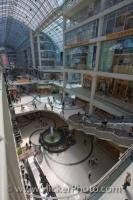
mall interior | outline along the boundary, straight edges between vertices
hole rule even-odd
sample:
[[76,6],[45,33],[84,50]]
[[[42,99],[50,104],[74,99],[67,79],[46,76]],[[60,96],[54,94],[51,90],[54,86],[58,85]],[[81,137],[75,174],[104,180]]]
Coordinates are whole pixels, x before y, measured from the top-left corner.
[[133,0],[15,0],[0,0],[0,200],[114,200],[133,200],[133,88]]

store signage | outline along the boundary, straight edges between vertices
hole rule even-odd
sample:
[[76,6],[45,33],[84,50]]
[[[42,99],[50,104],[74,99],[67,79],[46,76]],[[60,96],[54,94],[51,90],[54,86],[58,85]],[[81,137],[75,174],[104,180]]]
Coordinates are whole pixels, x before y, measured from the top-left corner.
[[130,29],[128,30],[115,33],[109,34],[106,36],[107,40],[118,39],[126,36],[130,36],[133,35],[133,29]]

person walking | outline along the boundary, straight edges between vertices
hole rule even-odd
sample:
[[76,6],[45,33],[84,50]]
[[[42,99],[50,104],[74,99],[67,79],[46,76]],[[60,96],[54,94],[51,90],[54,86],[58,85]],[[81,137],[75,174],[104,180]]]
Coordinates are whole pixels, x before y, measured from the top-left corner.
[[21,104],[21,96],[19,96],[19,100]]
[[124,181],[123,189],[126,190],[128,185],[129,187],[131,184],[131,175],[128,171],[127,173]]
[[91,173],[91,169],[88,173],[88,178],[90,181],[92,174]]
[[87,144],[87,140],[85,138],[83,142],[86,147]]
[[26,146],[26,152],[29,148],[29,146],[27,142],[25,146]]
[[32,104],[35,110],[37,107],[35,101],[36,100],[33,100]]
[[80,117],[80,112],[78,112],[78,117]]
[[24,106],[22,104],[21,106],[21,111],[25,110],[24,109]]
[[31,148],[32,143],[30,139],[29,141],[29,149],[31,149]]
[[47,106],[45,102],[44,109],[47,110]]
[[82,124],[86,123],[85,122],[86,118],[83,114],[82,119]]

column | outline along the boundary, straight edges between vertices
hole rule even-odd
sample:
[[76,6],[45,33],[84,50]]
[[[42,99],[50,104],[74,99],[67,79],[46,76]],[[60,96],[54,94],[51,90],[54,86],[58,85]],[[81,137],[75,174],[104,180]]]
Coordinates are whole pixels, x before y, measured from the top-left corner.
[[[97,45],[96,54],[96,59],[95,63],[94,74],[92,78],[91,93],[91,99],[90,103],[89,114],[92,114],[93,112],[93,102],[95,95],[97,84],[97,74],[99,65],[100,57],[101,41],[98,41],[96,45]],[[99,38],[102,34],[104,19],[104,17],[100,17],[99,19],[98,30],[98,36]],[[101,0],[101,10],[105,9],[104,8],[104,4],[105,0]]]
[[94,75],[92,79],[91,92],[91,98],[89,110],[89,114],[92,114],[93,112],[93,102],[95,94],[97,83],[97,77],[95,76]]
[[[63,32],[63,45],[64,43],[63,48],[63,65],[65,69],[65,47],[64,49],[65,43],[65,33]],[[66,29],[66,20],[64,16],[63,17],[63,31]]]
[[[63,101],[65,101],[65,92],[67,81],[67,74],[64,70],[63,75]],[[65,71],[65,50],[64,46],[65,44],[65,33],[63,32],[63,45],[64,43],[63,48],[63,65]],[[66,29],[66,19],[63,15],[63,31]]]
[[41,58],[40,45],[40,41],[39,32],[37,35],[37,40],[38,50],[38,54],[39,66],[41,66]]
[[65,101],[65,92],[67,81],[67,74],[64,70],[63,75],[63,101]]
[[81,73],[81,86],[83,87],[84,75],[85,74]]
[[30,45],[31,49],[32,63],[34,69],[35,67],[35,57],[34,44],[33,32],[34,31],[30,30]]
[[104,7],[106,0],[101,0],[101,11],[105,10],[104,9]]

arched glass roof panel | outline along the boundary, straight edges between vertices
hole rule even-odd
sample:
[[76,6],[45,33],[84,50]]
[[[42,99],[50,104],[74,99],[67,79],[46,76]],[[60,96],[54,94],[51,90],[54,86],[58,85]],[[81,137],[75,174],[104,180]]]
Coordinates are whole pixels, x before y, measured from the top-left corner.
[[[34,30],[35,28],[36,27],[32,25],[35,23],[38,27],[44,19],[48,17],[48,15],[52,13],[55,9],[59,7],[63,4],[64,0],[17,0],[15,4],[13,5],[12,9],[9,9],[9,15],[15,17],[13,18],[17,18],[19,15],[23,16],[23,20],[25,24],[29,26],[30,28]],[[8,4],[11,0],[7,0]],[[6,0],[1,0],[4,1]],[[26,17],[27,15],[27,19]]]
[[50,36],[53,41],[58,47],[60,50],[61,51],[63,51],[63,18],[62,16],[60,17],[48,26],[43,32]]
[[20,22],[20,21],[13,19],[15,18],[9,17],[7,19],[6,29],[6,33],[5,44],[7,46],[11,46],[15,48],[18,48],[22,42],[24,42],[29,36],[29,29],[25,24]]
[[[37,28],[41,26],[42,22],[43,22],[57,9],[61,6],[62,6],[65,0],[0,0],[0,36],[1,34],[0,41],[0,45],[2,45],[5,41],[6,39],[6,43],[8,42],[13,43],[13,41],[17,43],[15,46],[19,45],[18,44],[20,40],[19,38],[18,41],[14,41],[14,33],[10,33],[13,31],[14,32],[17,28],[17,31],[21,31],[23,32],[18,34],[22,40],[22,34],[26,33],[25,32],[24,26],[27,27],[31,28],[32,30],[36,30]],[[19,21],[21,22],[17,27],[17,24]],[[9,38],[13,36],[13,39]],[[22,26],[22,28],[19,27]]]

